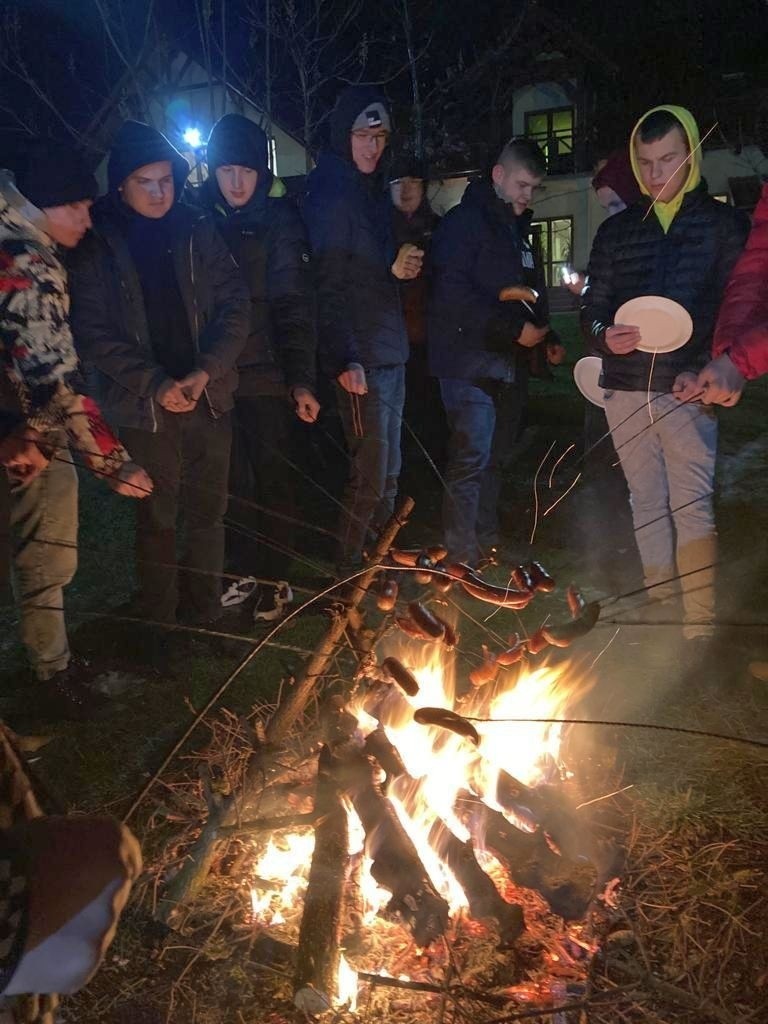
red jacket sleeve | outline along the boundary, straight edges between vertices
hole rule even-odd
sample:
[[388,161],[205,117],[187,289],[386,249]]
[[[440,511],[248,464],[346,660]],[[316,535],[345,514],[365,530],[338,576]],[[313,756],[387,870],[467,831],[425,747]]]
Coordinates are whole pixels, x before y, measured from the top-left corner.
[[718,356],[727,352],[733,363],[746,379],[754,379],[768,372],[768,185],[766,185],[755,211],[752,228],[745,249],[736,264],[728,281],[721,306],[713,341],[713,355]]

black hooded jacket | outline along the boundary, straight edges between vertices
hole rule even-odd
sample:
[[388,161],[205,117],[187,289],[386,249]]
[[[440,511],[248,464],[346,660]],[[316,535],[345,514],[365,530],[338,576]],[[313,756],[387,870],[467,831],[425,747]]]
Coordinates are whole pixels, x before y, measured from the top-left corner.
[[[246,344],[238,360],[239,396],[280,395],[299,387],[315,390],[316,381],[316,346],[314,302],[308,242],[301,218],[291,199],[270,196],[273,177],[267,163],[266,136],[259,126],[240,115],[228,114],[217,123],[208,142],[208,178],[198,192],[198,201],[213,217],[244,277],[250,293],[250,328]],[[216,169],[227,164],[238,164],[258,171],[257,189],[249,202],[241,208],[231,208],[223,197],[215,176]]]
[[[162,221],[162,250],[151,254],[155,259],[170,259],[186,323],[175,328],[188,338],[193,353],[189,366],[205,370],[211,377],[205,394],[211,416],[231,410],[237,379],[235,365],[247,335],[249,315],[247,290],[226,245],[210,218],[178,201],[189,169],[186,162],[161,133],[146,125],[127,121],[119,131],[108,161],[109,192],[93,209],[94,229],[74,253],[70,267],[71,319],[76,346],[85,365],[98,371],[98,389],[106,416],[117,425],[155,431],[162,429],[163,411],[154,398],[159,387],[170,373],[162,338],[153,338],[163,313],[148,308],[130,237],[138,216],[123,201],[117,189],[132,171],[146,164],[168,160],[172,163],[177,201]],[[144,263],[145,284],[152,271]],[[138,225],[151,231],[152,225]]]
[[318,308],[318,343],[321,368],[330,378],[335,378],[351,363],[359,363],[366,369],[404,364],[408,357],[408,344],[397,281],[390,269],[396,255],[391,225],[391,209],[380,172],[367,176],[356,169],[351,157],[350,130],[357,116],[372,102],[386,102],[378,91],[365,87],[352,87],[341,94],[331,118],[331,150],[322,153],[316,169],[310,174],[304,212],[312,248]]

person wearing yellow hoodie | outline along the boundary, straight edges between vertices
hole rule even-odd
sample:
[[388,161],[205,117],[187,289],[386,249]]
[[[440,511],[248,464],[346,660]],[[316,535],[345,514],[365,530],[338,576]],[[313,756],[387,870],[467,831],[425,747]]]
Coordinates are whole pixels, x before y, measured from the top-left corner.
[[[650,599],[661,604],[661,620],[670,620],[669,604],[682,589],[684,639],[698,642],[714,635],[716,532],[712,499],[718,426],[712,409],[696,401],[696,376],[710,358],[713,330],[726,281],[746,241],[749,227],[746,215],[710,197],[701,175],[701,145],[698,127],[691,113],[682,107],[664,105],[650,110],[636,124],[629,141],[632,165],[643,199],[602,224],[593,243],[582,309],[583,322],[602,358],[608,424],[630,492],[634,529]],[[614,322],[617,310],[628,300],[646,295],[662,296],[683,305],[693,320],[693,332],[684,346],[669,354],[638,352],[641,336],[637,325]]]

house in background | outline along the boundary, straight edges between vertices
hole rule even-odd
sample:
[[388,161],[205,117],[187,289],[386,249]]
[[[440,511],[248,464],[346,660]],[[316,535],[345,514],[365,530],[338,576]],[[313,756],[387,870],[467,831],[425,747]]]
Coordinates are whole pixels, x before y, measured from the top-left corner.
[[[564,81],[544,81],[522,87],[515,92],[513,116],[514,134],[531,138],[539,143],[547,157],[548,173],[534,200],[534,226],[542,256],[554,310],[574,308],[566,289],[558,287],[562,268],[567,265],[580,269],[586,268],[593,239],[606,215],[597,201],[591,182],[597,163],[583,127],[585,119],[579,105],[586,94],[575,78]],[[717,118],[719,127],[703,145],[703,174],[711,194],[721,200],[751,212],[757,202],[763,177],[768,176],[768,160],[759,145],[741,140],[753,138],[755,129],[747,133],[744,126],[760,124],[763,110],[768,125],[768,96],[753,90],[747,95],[725,99],[717,106],[713,119]],[[459,201],[471,174],[465,174],[431,183],[429,194],[434,207],[441,214]]]
[[[205,141],[215,121],[226,113],[239,113],[267,129],[267,116],[257,103],[229,83],[225,84],[214,75],[210,77],[203,66],[185,53],[179,51],[168,55],[156,54],[118,85],[88,129],[88,134],[106,149],[124,119],[137,118],[146,121],[165,134],[190,162],[192,183],[201,182],[207,172],[203,164]],[[303,144],[288,129],[272,120],[270,125],[272,170],[281,177],[289,178],[306,174],[308,167],[308,154]],[[106,185],[106,161],[102,161],[96,172],[101,185]]]

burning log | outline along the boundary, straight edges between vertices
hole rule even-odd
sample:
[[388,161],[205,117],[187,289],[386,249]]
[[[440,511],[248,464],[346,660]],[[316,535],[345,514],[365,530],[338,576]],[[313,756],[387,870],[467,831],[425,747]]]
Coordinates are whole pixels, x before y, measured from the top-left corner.
[[543,830],[554,843],[560,853],[576,862],[589,861],[596,866],[595,845],[593,839],[577,816],[574,808],[563,792],[551,785],[543,785],[533,788],[526,786],[509,774],[502,771],[499,775],[496,791],[496,802],[505,810]]
[[269,723],[266,733],[269,757],[260,746],[252,754],[240,789],[209,808],[209,815],[200,835],[188,852],[185,864],[167,886],[159,905],[158,917],[167,924],[179,907],[196,894],[205,883],[216,855],[222,827],[234,824],[242,807],[253,801],[276,771],[281,748],[310,699],[347,630],[351,613],[355,611],[373,583],[379,571],[380,562],[386,555],[414,506],[412,498],[404,498],[395,513],[383,528],[366,572],[358,578],[351,598],[343,611],[335,616],[326,635],[309,659],[294,688],[277,709]]
[[388,738],[384,729],[379,725],[376,729],[369,733],[364,742],[364,750],[366,754],[374,758],[387,775],[387,783],[393,779],[406,774],[406,768],[397,749]]
[[468,793],[460,798],[458,809],[462,819],[472,834],[476,846],[488,848],[504,862],[511,878],[518,885],[538,891],[548,903],[553,912],[568,920],[577,920],[583,917],[596,891],[597,873],[593,865],[586,860],[578,862],[556,854],[550,847],[542,830],[526,832],[511,824],[501,813],[489,809]]
[[495,919],[498,924],[501,946],[508,946],[516,940],[525,928],[523,912],[520,906],[506,902],[499,893],[491,879],[477,862],[471,842],[463,842],[450,831],[439,819],[429,832],[429,842],[459,882],[468,900],[471,914],[476,919],[487,917]]
[[329,746],[321,750],[318,763],[318,778],[315,810],[319,817],[315,830],[315,844],[302,916],[296,966],[296,993],[309,986],[328,997],[330,1005],[337,998],[344,888],[349,857],[348,819],[335,773],[338,762],[334,761]]
[[399,913],[411,929],[415,942],[420,946],[426,946],[443,933],[448,924],[449,912],[448,904],[436,891],[424,867],[414,846],[374,776],[378,769],[365,754],[346,751],[344,761],[345,790],[349,793],[366,835],[367,852],[372,861],[371,874],[378,883],[393,895],[388,908]]

